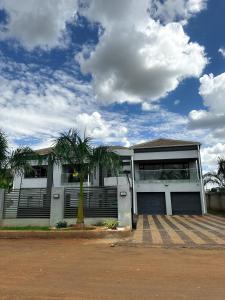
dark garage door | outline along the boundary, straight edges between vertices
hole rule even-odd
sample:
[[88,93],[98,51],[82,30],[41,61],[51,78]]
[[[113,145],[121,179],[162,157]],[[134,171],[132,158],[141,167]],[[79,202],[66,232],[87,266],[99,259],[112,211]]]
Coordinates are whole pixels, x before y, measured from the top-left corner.
[[137,200],[138,210],[138,214],[149,214],[156,215],[158,214],[165,215],[166,213],[165,197],[165,193],[137,193]]
[[201,204],[200,193],[198,192],[172,192],[171,195],[172,209],[172,213],[175,215],[185,215],[183,214],[190,215],[199,215],[202,213],[201,210]]

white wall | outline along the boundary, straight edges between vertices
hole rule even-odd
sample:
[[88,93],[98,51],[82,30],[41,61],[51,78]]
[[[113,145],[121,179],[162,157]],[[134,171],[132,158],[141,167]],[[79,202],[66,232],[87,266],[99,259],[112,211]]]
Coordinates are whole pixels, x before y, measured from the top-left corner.
[[187,150],[183,151],[174,151],[158,152],[154,152],[138,153],[134,153],[134,161],[147,160],[156,160],[177,159],[194,158],[198,158],[198,151],[196,150]]
[[[167,215],[171,215],[172,213],[171,202],[170,193],[173,192],[200,192],[201,196],[201,198],[202,210],[204,205],[203,201],[201,183],[199,182],[193,183],[187,182],[189,183],[181,182],[170,182],[172,183],[156,181],[151,183],[149,182],[143,183],[135,183],[135,191],[136,193],[141,192],[165,192]],[[137,200],[135,200],[134,211],[137,215]],[[204,209],[203,212],[204,214]]]
[[46,188],[47,186],[47,178],[26,178],[22,177],[22,183],[21,181],[21,177],[19,176],[15,176],[13,183],[13,188],[15,189],[19,189],[20,187],[25,188]]

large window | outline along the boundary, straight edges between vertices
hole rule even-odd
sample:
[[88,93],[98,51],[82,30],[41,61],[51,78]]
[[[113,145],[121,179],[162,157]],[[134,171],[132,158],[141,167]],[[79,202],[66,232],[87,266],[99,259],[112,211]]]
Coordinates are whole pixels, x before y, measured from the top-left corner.
[[47,178],[47,167],[48,169],[47,165],[44,165],[40,166],[31,166],[31,169],[26,171],[24,177],[27,178]]
[[[78,165],[77,165],[75,170],[71,165],[63,165],[62,172],[62,180],[65,184],[66,183],[80,182],[79,174],[80,170],[80,166]],[[87,175],[84,179],[84,181],[87,181]]]

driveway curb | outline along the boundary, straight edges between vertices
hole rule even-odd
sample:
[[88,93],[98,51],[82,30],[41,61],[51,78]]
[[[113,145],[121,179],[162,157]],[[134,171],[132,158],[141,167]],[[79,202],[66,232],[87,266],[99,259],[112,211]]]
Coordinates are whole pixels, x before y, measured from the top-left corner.
[[104,238],[102,239],[124,238],[129,237],[131,236],[131,232],[130,230],[118,231],[103,231],[81,230],[77,231],[73,230],[61,231],[28,231],[8,230],[4,230],[0,231],[0,239],[32,239],[36,238],[41,239],[99,239]]

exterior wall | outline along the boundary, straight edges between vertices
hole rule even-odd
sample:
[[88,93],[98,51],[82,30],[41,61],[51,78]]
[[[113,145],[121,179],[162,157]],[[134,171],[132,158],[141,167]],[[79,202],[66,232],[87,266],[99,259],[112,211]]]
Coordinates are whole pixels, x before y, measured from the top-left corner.
[[[194,183],[176,182],[170,183],[166,182],[162,182],[156,181],[158,182],[154,182],[148,183],[150,182],[142,183],[136,183],[135,186],[135,191],[136,193],[141,192],[165,192],[166,205],[167,211],[167,215],[172,215],[172,209],[170,193],[173,192],[200,192],[201,196],[201,200],[202,198],[202,193],[201,184],[200,182]],[[137,201],[135,201],[134,211],[137,215]],[[203,204],[202,202],[202,206],[203,208]]]
[[61,187],[61,179],[62,167],[58,165],[54,164],[53,169],[53,186],[56,187]]
[[176,151],[158,152],[152,152],[138,153],[134,153],[134,161],[147,160],[157,160],[176,159],[197,158],[198,158],[198,151],[196,150],[187,150],[183,151]]
[[104,186],[111,186],[124,185],[128,184],[127,179],[126,177],[108,177],[104,178]]
[[4,226],[49,226],[50,224],[50,220],[48,219],[37,219],[39,218],[27,219],[28,218],[24,219],[20,218],[18,219],[3,219],[1,225]]
[[22,177],[22,182],[20,176],[16,176],[14,179],[13,186],[14,189],[25,188],[46,188],[47,186],[47,178],[26,178]]
[[223,193],[215,193],[211,192],[206,194],[206,198],[207,208],[212,210],[223,211],[225,212],[225,194]]
[[118,203],[118,218],[119,226],[126,226],[130,228],[132,228],[132,214],[131,210],[132,200],[131,191],[129,185],[120,185],[117,190],[118,196],[117,195]]
[[[113,218],[85,218],[84,220],[85,224],[90,225],[95,225],[100,222],[102,223],[109,220],[117,220]],[[64,218],[63,221],[66,221],[68,225],[71,225],[76,224],[76,218],[72,218],[68,219],[69,218]]]

